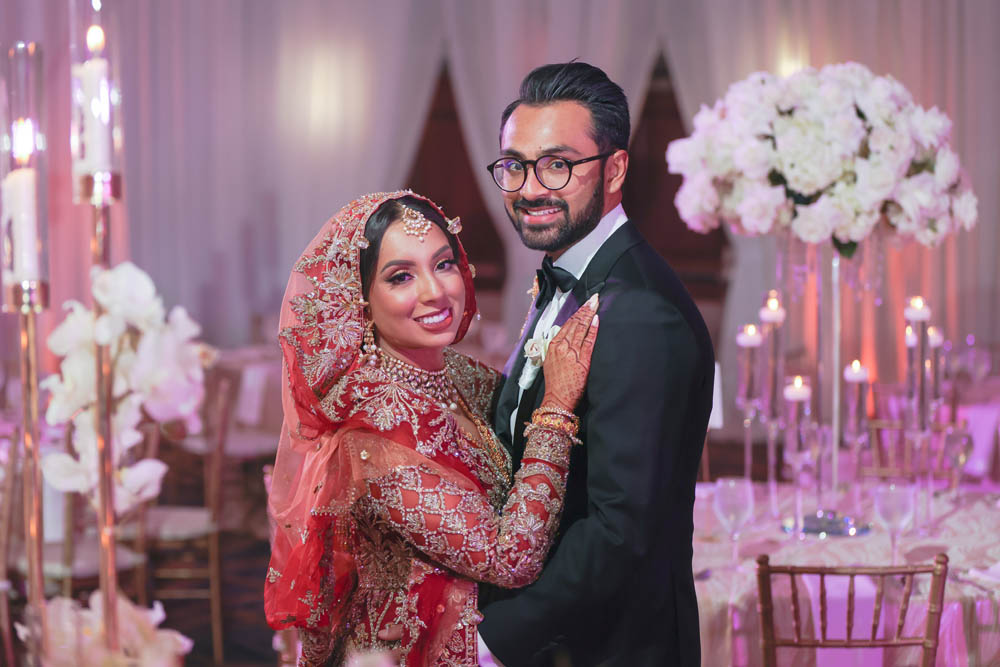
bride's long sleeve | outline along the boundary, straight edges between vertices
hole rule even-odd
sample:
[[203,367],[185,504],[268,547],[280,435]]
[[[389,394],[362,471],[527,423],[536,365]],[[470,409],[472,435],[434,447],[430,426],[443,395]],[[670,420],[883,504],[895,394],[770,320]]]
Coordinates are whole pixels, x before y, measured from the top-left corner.
[[[367,493],[360,502],[380,520],[426,555],[464,576],[505,587],[519,587],[532,583],[539,574],[562,512],[571,443],[568,436],[556,431],[538,428],[532,431],[527,441],[524,455],[507,502],[499,515],[482,492],[462,487],[444,470],[431,462],[400,466],[381,476],[366,480]],[[365,450],[360,450],[360,458],[365,459]]]

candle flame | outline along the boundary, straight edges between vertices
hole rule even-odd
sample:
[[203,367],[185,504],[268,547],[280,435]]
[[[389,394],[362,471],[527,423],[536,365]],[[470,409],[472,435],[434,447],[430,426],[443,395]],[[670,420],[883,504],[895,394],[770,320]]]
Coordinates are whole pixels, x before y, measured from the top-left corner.
[[103,29],[98,25],[92,25],[87,29],[86,37],[87,47],[92,54],[96,54],[102,51],[105,46],[105,37]]
[[913,335],[913,330],[911,325],[906,325],[905,332],[905,336],[909,336]]
[[778,298],[774,297],[769,297],[766,305],[768,309],[773,311],[777,311],[780,306],[780,302]]
[[920,296],[915,296],[910,299],[910,303],[911,307],[915,309],[922,310],[925,306],[924,299]]
[[936,327],[932,326],[929,326],[927,332],[929,337],[933,337],[933,336],[937,335],[937,331]]
[[745,333],[751,335],[757,334],[756,333],[756,326],[753,324],[747,324],[744,329]]
[[797,388],[801,388],[803,385],[803,380],[802,376],[795,376],[793,380],[793,385]]
[[861,366],[860,362],[859,360],[856,360],[852,361],[851,366],[852,370],[856,372],[860,370]]
[[35,131],[32,119],[19,118],[13,123],[11,128],[12,140],[11,152],[18,165],[23,167],[27,165],[35,149]]

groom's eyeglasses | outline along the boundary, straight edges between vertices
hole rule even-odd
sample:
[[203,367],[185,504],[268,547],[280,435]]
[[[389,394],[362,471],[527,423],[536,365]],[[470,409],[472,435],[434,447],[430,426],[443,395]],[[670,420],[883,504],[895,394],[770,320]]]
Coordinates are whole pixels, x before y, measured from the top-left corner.
[[523,160],[511,157],[503,157],[486,166],[499,188],[507,192],[514,192],[520,190],[526,182],[529,165],[533,168],[537,179],[541,185],[550,190],[560,190],[569,183],[574,166],[611,156],[613,151],[577,160],[573,160],[553,155],[546,155],[534,160]]

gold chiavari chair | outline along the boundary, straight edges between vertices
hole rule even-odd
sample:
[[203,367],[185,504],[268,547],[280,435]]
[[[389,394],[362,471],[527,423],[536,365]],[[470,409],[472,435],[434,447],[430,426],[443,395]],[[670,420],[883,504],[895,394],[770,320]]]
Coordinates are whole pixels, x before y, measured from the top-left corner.
[[[757,558],[758,606],[761,622],[761,636],[764,663],[766,667],[777,665],[777,647],[790,647],[802,649],[839,648],[920,647],[922,651],[921,667],[934,667],[948,566],[948,557],[942,553],[935,557],[933,564],[912,566],[868,567],[785,566],[771,565],[767,554]],[[804,637],[796,576],[818,575],[820,588],[820,638]],[[832,576],[848,577],[846,624],[846,636],[842,638],[830,638],[827,631],[828,613],[826,578]],[[854,637],[855,580],[858,575],[878,579],[871,630],[862,638]],[[913,590],[915,575],[931,574],[927,614],[922,635],[904,636],[904,625]],[[793,637],[777,636],[774,618],[774,602],[772,592],[772,577],[788,575],[791,593]],[[885,636],[878,637],[887,580],[902,576],[904,583],[895,625],[885,624]]]
[[[206,437],[212,448],[204,459],[204,506],[156,505],[145,508],[142,523],[143,530],[135,530],[126,535],[136,540],[136,549],[142,548],[150,557],[148,580],[154,599],[209,599],[212,633],[213,657],[216,664],[224,664],[223,642],[222,585],[220,552],[221,483],[224,452],[233,406],[233,379],[213,368],[207,375],[204,425]],[[187,584],[183,586],[178,582],[207,582],[207,587]]]
[[[868,439],[871,462],[857,461],[859,477],[875,477],[885,479],[915,479],[931,470],[936,478],[947,479],[951,488],[956,488],[960,482],[964,466],[972,447],[972,441],[965,422],[955,423],[932,423],[929,446],[918,451],[913,438],[908,436],[904,422],[893,420],[871,419],[868,423]],[[864,450],[858,450],[856,455],[860,457]]]
[[20,438],[19,432],[16,428],[7,443],[7,456],[2,487],[0,494],[0,532],[0,635],[2,635],[5,665],[15,665],[13,636],[11,623],[10,604],[9,556],[10,550],[9,538],[13,527],[13,518],[14,496],[16,489],[17,460]]

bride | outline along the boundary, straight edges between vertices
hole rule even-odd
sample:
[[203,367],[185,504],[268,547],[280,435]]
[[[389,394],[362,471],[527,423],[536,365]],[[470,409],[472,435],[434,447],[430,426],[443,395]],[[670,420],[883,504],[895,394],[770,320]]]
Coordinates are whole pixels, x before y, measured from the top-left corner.
[[[463,337],[476,311],[471,268],[458,238],[459,220],[448,220],[434,203],[409,191],[369,194],[352,202],[326,223],[295,264],[281,305],[280,340],[284,355],[283,426],[268,505],[273,524],[272,555],[265,586],[265,613],[272,628],[298,627],[305,665],[340,664],[350,653],[382,648],[396,648],[404,665],[477,664],[477,580],[507,587],[523,587],[538,577],[562,509],[570,450],[579,426],[572,411],[582,394],[597,330],[596,303],[587,302],[552,341],[544,361],[545,399],[532,417],[522,466],[513,476],[509,455],[488,427],[490,402],[499,377],[495,371],[448,348]],[[382,642],[376,635],[389,626],[401,626],[404,634],[399,642]]]

